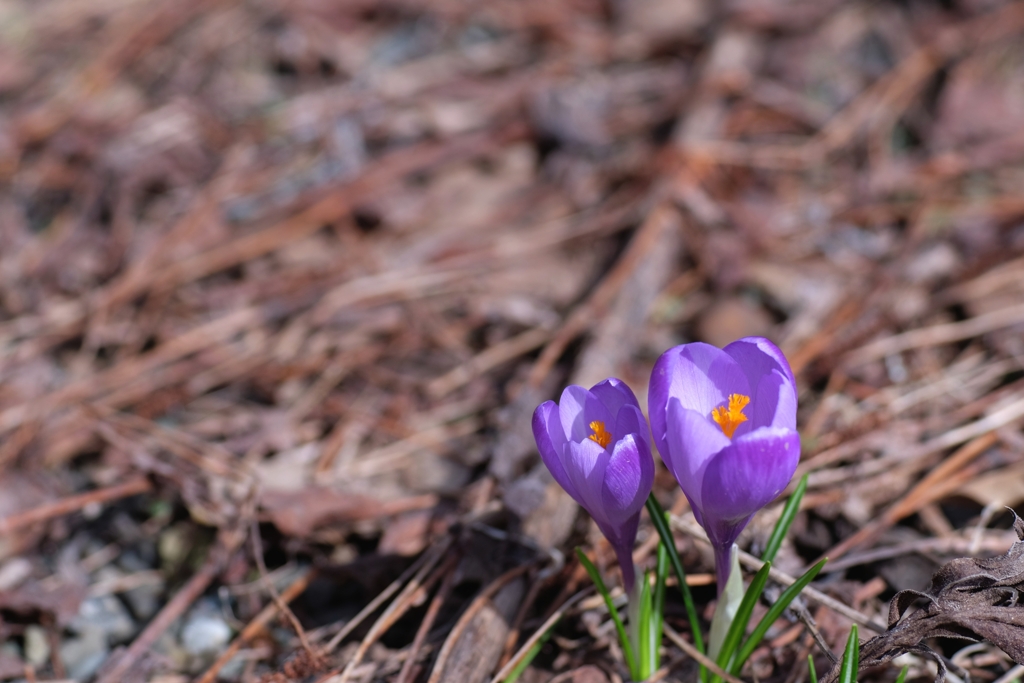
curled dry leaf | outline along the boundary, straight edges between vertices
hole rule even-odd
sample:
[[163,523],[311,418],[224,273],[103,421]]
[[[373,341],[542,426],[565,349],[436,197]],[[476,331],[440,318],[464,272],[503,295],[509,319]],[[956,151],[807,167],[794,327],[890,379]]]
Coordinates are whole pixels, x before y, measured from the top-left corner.
[[[948,663],[941,655],[922,643],[928,637],[945,637],[973,641],[988,640],[1000,648],[1018,664],[1024,664],[1024,520],[1015,515],[1014,528],[1020,540],[1012,545],[1006,555],[988,559],[960,558],[951,561],[935,572],[928,592],[905,590],[896,594],[890,603],[888,631],[862,644],[860,651],[860,669],[883,665],[900,655],[910,652],[933,659],[938,665],[937,683],[944,681]],[[835,683],[840,668],[838,662],[823,679],[824,683]],[[918,601],[927,601],[921,608],[908,614],[908,610]]]
[[81,583],[68,581],[52,587],[46,587],[38,582],[28,582],[12,590],[0,592],[0,609],[30,618],[34,616],[47,615],[59,626],[66,626],[77,615],[82,602],[86,598],[87,587]]

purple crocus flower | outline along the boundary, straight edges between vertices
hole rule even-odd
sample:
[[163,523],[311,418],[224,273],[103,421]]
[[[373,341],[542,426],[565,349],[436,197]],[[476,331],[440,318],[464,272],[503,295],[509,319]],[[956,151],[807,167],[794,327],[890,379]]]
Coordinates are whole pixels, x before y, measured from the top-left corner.
[[574,384],[564,390],[558,404],[549,400],[536,408],[532,423],[535,439],[542,459],[556,480],[593,518],[616,552],[627,593],[635,586],[635,572],[632,556],[641,511],[653,485],[654,467],[647,424],[634,394],[621,380],[610,377],[589,389]]
[[755,512],[776,498],[789,483],[799,460],[800,440],[796,428],[797,393],[793,374],[782,352],[768,339],[748,336],[721,349],[704,343],[686,344],[667,350],[655,364],[649,387],[649,406],[652,431],[661,456],[686,495],[697,521],[703,526],[715,549],[719,591],[723,589],[729,570],[729,549]]

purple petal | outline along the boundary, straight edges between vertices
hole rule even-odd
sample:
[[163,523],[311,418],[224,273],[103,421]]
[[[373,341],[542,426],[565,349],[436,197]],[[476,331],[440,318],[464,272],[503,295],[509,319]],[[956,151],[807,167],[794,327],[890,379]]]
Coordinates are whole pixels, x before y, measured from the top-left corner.
[[583,419],[583,415],[587,401],[590,395],[586,389],[577,385],[569,385],[563,391],[558,402],[559,414],[564,434],[569,441],[581,441],[587,434],[579,435],[576,433],[582,428],[577,425],[585,426]]
[[695,511],[703,509],[703,484],[706,469],[716,454],[730,445],[730,440],[715,423],[695,411],[684,408],[680,401],[674,398],[669,402],[668,411],[666,449],[661,451],[662,457],[680,485]]
[[639,404],[632,390],[623,382],[616,378],[609,378],[593,386],[590,391],[602,404],[613,419],[617,416],[623,406],[632,406],[639,409]]
[[578,495],[573,497],[599,522],[607,522],[603,501],[603,484],[605,472],[610,455],[608,451],[592,440],[585,439],[580,442],[568,442],[565,447],[563,464],[567,473]]
[[645,443],[647,453],[650,453],[650,431],[646,420],[638,407],[625,405],[619,411],[611,428],[611,432],[616,439],[629,435],[635,435]]
[[654,471],[653,459],[647,444],[629,433],[615,444],[605,470],[602,494],[602,504],[609,522],[614,525],[619,525],[642,509],[653,485]]
[[[795,379],[787,359],[781,350],[770,340],[764,337],[744,337],[726,346],[723,350],[739,362],[750,379],[752,385],[756,384],[756,377],[749,369],[759,363],[768,363],[778,368],[783,372],[790,383],[795,383]],[[764,369],[761,374],[768,371]],[[755,356],[764,357],[759,359]]]
[[543,461],[557,482],[564,489],[575,499],[579,498],[578,494],[563,465],[562,456],[567,441],[561,424],[558,405],[553,401],[546,401],[535,410],[532,422],[533,431],[538,450]]
[[798,464],[800,455],[800,439],[797,431],[763,426],[747,435],[736,439],[708,463],[704,475],[701,498],[705,529],[714,543],[729,543],[735,539],[754,513],[776,498],[788,484]]
[[752,399],[750,417],[751,431],[766,426],[784,429],[796,430],[797,399],[796,388],[779,370],[774,372],[762,378]]
[[738,430],[738,436],[765,426],[795,429],[796,421],[797,395],[794,376],[786,358],[778,347],[765,337],[747,337],[731,343],[723,351],[735,359],[747,377],[752,391],[750,408],[747,412],[750,420]]
[[602,421],[608,428],[612,423],[612,416],[596,395],[579,385],[569,385],[563,392],[559,401],[559,413],[564,432],[569,441],[578,442],[586,440],[593,433],[589,426],[592,421]]
[[704,343],[692,343],[675,347],[663,353],[653,368],[649,391],[649,407],[652,430],[655,442],[663,456],[667,450],[666,435],[669,399],[678,399],[684,409],[691,410],[710,421],[712,409],[726,403],[730,394],[735,393],[750,396],[750,384],[746,375],[735,360],[721,349]]

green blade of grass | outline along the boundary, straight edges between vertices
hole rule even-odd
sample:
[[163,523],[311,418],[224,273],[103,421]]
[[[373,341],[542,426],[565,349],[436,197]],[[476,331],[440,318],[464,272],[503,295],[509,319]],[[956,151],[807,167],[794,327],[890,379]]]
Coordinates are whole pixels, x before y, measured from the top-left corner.
[[[652,635],[654,651],[659,652],[662,639],[667,575],[669,571],[668,553],[663,542],[658,543],[654,594],[653,599],[653,614]],[[660,664],[660,654],[656,664]]]
[[[741,640],[745,632],[755,605],[760,597],[768,578],[771,563],[766,562],[752,580],[737,610],[736,614],[723,642],[721,651],[718,656],[717,664],[722,668],[729,672],[731,661],[735,656]],[[713,682],[722,680],[717,675],[712,678]]]
[[736,674],[754,651],[771,625],[777,620],[788,606],[800,593],[818,574],[826,564],[828,558],[824,558],[806,572],[782,593],[778,599],[760,621],[742,647],[729,670],[730,673]]
[[859,666],[859,648],[858,629],[856,624],[852,624],[850,634],[846,646],[837,683],[856,683]]
[[909,668],[908,666],[904,666],[901,671],[896,680],[895,683],[904,683],[905,680],[908,674]]
[[647,571],[645,572],[640,587],[640,603],[638,613],[639,622],[637,647],[640,651],[638,658],[638,671],[641,680],[646,680],[657,667],[651,667],[652,657],[656,655],[651,651],[652,641],[652,626],[653,596]]
[[818,680],[812,654],[808,654],[807,660],[808,660],[809,683],[817,683]]
[[515,683],[525,670],[534,660],[550,637],[554,630],[556,622],[535,642],[523,657],[506,677],[502,683]]
[[677,578],[693,636],[695,648],[703,654],[707,651],[701,634],[697,612],[681,561],[675,547],[674,542],[666,517],[666,513],[652,493],[648,498],[646,504],[650,517],[668,553],[671,564]]
[[799,510],[800,504],[807,488],[808,480],[808,474],[804,474],[793,493],[787,502],[780,517],[775,526],[769,538],[761,559],[766,562],[773,561]]
[[578,546],[575,551],[578,558],[605,601],[606,606],[614,623],[622,645],[627,664],[632,676],[639,680],[637,665],[637,661],[622,621],[607,589],[597,569]]

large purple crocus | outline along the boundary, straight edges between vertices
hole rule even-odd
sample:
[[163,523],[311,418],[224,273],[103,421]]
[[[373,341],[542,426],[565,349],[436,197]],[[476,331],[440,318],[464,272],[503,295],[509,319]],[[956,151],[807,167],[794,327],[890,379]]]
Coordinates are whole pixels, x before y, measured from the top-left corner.
[[667,350],[655,364],[649,387],[649,407],[652,432],[662,457],[688,499],[698,522],[703,526],[715,548],[719,591],[723,589],[729,570],[729,549],[754,513],[776,498],[790,481],[799,460],[800,440],[796,428],[797,395],[793,374],[782,352],[768,339],[747,336],[721,349],[704,343],[686,344]]
[[564,389],[558,404],[549,400],[536,408],[532,423],[534,435],[542,459],[556,480],[593,518],[616,552],[627,593],[635,586],[635,571],[632,556],[641,511],[652,488],[654,469],[647,424],[634,394],[621,380],[609,378],[589,389],[574,385]]

